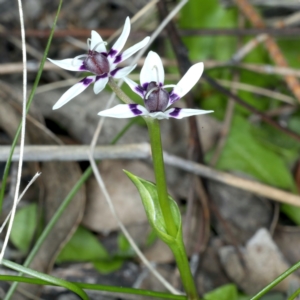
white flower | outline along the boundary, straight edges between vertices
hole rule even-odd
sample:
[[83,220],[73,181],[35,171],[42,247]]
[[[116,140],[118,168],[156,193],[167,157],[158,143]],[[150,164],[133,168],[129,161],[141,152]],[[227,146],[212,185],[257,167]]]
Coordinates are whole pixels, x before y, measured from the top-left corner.
[[88,54],[80,55],[72,59],[54,60],[48,58],[51,62],[64,69],[72,71],[79,71],[90,72],[96,75],[94,75],[85,77],[65,92],[52,108],[54,109],[58,109],[82,92],[91,84],[95,82],[94,89],[95,94],[97,94],[103,90],[108,81],[109,77],[113,77],[118,79],[127,76],[137,65],[120,68],[116,66],[121,62],[122,62],[131,56],[146,45],[149,41],[150,37],[146,37],[140,42],[127,49],[122,53],[120,53],[126,42],[130,32],[130,20],[127,16],[122,33],[116,42],[115,42],[110,51],[106,50],[105,43],[96,31],[91,31],[91,39],[88,39]]
[[[100,112],[99,115],[102,116],[118,118],[129,118],[139,116],[148,116],[159,119],[169,119],[169,117],[180,119],[194,115],[206,114],[214,111],[209,111],[194,109],[171,108],[167,109],[168,107],[181,98],[197,83],[201,76],[204,68],[203,63],[198,63],[192,66],[183,77],[176,85],[164,85],[164,71],[161,59],[157,53],[150,51],[146,58],[140,74],[140,85],[139,85],[130,79],[125,77],[124,79],[133,91],[143,98],[145,107],[137,104],[121,104],[109,109]],[[169,92],[165,89],[169,87],[173,87],[173,91]]]

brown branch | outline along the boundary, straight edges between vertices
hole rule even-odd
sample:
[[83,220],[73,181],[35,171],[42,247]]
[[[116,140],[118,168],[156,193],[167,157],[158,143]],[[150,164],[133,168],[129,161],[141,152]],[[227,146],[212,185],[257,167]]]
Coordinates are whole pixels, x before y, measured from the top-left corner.
[[[241,189],[279,202],[294,205],[300,207],[300,196],[274,187],[263,184],[259,182],[247,179],[228,173],[216,170],[207,166],[176,156],[164,152],[164,160],[167,165],[173,166],[189,173],[197,175]],[[49,145],[45,146],[33,145],[29,145],[25,148],[24,157],[24,161],[84,161],[88,160],[88,151],[90,146],[85,145],[57,146]],[[108,159],[112,160],[117,159],[132,159],[151,160],[151,146],[147,143],[141,143],[139,144],[128,144],[112,146],[95,146],[94,159],[104,160]],[[6,161],[9,155],[10,150],[10,146],[0,146],[0,161]],[[17,161],[19,157],[19,147],[17,146],[11,161]]]

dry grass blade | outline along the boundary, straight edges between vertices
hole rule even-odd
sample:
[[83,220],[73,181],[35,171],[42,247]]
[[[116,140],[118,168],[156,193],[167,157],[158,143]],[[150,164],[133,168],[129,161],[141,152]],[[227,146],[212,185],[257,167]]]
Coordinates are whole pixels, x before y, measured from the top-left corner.
[[19,196],[19,191],[21,179],[22,171],[23,160],[23,156],[25,141],[26,116],[26,107],[27,85],[27,66],[26,45],[25,36],[24,19],[23,14],[22,1],[18,0],[18,6],[19,10],[20,22],[22,42],[23,70],[23,93],[22,116],[22,126],[21,131],[20,152],[20,156],[19,160],[17,180],[15,194],[11,213],[11,217],[8,228],[0,255],[0,265],[2,262],[12,227],[16,210],[17,205]]
[[[21,200],[26,192],[29,188],[41,174],[42,173],[36,173],[35,175],[30,181],[25,188],[22,193],[19,197],[17,203],[18,204]],[[5,220],[1,226],[0,229],[0,233],[2,232],[10,217],[12,213],[12,211],[10,211],[10,212],[7,216]]]

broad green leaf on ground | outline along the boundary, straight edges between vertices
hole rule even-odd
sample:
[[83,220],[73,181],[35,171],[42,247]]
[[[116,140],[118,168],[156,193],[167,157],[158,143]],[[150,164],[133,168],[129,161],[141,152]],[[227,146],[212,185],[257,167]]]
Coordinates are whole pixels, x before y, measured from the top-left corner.
[[123,258],[131,258],[135,256],[135,251],[134,251],[126,237],[125,237],[123,233],[119,233],[117,243],[118,241],[118,251],[116,252],[116,256]]
[[123,258],[119,258],[115,257],[117,258],[113,258],[106,260],[93,261],[93,264],[96,270],[97,269],[100,273],[104,274],[108,274],[117,270],[121,268],[125,260]]
[[[270,149],[276,153],[280,154],[288,165],[292,167],[297,159],[299,158],[300,148],[300,143],[286,134],[281,132],[267,124],[263,124],[258,127],[253,126],[252,131],[253,134],[265,147]],[[300,119],[299,122],[300,124]]]
[[295,188],[291,174],[284,162],[283,158],[278,154],[262,145],[258,141],[253,135],[251,131],[251,124],[246,120],[241,117],[236,115],[233,119],[231,130],[224,148],[217,164],[218,169],[230,171],[240,171],[250,175],[262,182],[270,185],[285,189],[292,190]]
[[[180,15],[179,26],[183,29],[221,28],[237,28],[237,15],[235,9],[226,9],[221,6],[218,0],[203,1],[195,0],[191,0],[182,8]],[[221,60],[228,60],[231,56],[235,49],[236,39],[237,38],[225,36],[221,37],[211,36],[195,36],[191,37],[185,37],[184,41],[188,49],[192,60],[200,60],[210,58]]]
[[281,207],[281,211],[287,215],[295,224],[300,225],[300,207],[296,207],[291,205],[286,204],[282,204]]
[[119,233],[118,236],[117,243],[118,241],[118,250],[122,252],[126,252],[130,251],[131,247],[131,246],[129,242],[126,237],[125,237],[123,233]]
[[57,258],[58,263],[75,261],[79,262],[88,261],[102,260],[109,259],[109,255],[106,250],[101,244],[95,236],[88,230],[83,227],[79,226],[78,228],[70,240],[65,246],[62,250]]
[[12,242],[16,248],[23,252],[27,252],[28,251],[35,231],[37,226],[37,204],[31,204],[17,210],[14,221],[10,237]]
[[204,300],[238,300],[238,294],[236,286],[233,284],[228,284],[220,287],[204,295]]

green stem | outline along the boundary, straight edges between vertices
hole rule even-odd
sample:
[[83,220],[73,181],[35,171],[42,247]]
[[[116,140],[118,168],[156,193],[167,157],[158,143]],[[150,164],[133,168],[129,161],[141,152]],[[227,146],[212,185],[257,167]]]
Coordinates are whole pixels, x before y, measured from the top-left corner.
[[112,78],[110,76],[108,83],[110,87],[119,98],[125,103],[129,104],[133,103],[131,99],[124,93]]
[[81,297],[81,299],[87,300],[89,299],[86,293],[79,287],[75,284],[62,279],[57,278],[50,275],[44,274],[17,264],[13,262],[3,259],[2,264],[7,267],[14,270],[19,271],[33,277],[38,278],[45,281],[53,284],[59,286],[64,287],[72,291]]
[[[300,268],[300,261],[298,262],[283,273],[270,283],[270,284],[263,288],[263,289],[250,299],[251,300],[257,300],[259,299],[268,292],[274,287],[290,275],[298,269]],[[293,299],[292,297],[291,299]]]
[[[160,292],[132,288],[120,287],[111,286],[96,284],[92,284],[76,282],[69,282],[78,286],[79,288],[89,290],[97,290],[115,293],[138,295],[163,299],[186,300],[186,296],[176,295]],[[54,283],[40,279],[24,277],[16,276],[4,275],[0,275],[0,281],[14,281],[27,283],[31,284],[46,285],[56,285]]]
[[150,139],[154,169],[158,196],[160,207],[168,234],[172,236],[175,241],[172,243],[168,244],[174,255],[180,274],[185,291],[189,300],[198,300],[198,293],[190,269],[182,237],[181,228],[179,228],[180,232],[178,235],[178,229],[173,218],[173,217],[168,196],[164,164],[161,140],[160,125],[158,120],[151,118],[145,118],[148,128]]
[[176,226],[171,212],[171,208],[169,202],[167,188],[163,155],[161,140],[160,125],[158,120],[151,118],[144,118],[146,121],[150,138],[151,149],[155,176],[156,184],[157,188],[158,198],[160,206],[166,227],[167,233],[176,239],[177,231],[177,226]]
[[296,290],[288,299],[289,300],[294,300],[300,293],[300,288]]
[[181,237],[177,239],[177,243],[176,243],[169,245],[174,255],[181,278],[183,286],[187,294],[188,299],[191,300],[197,300],[199,299],[198,294],[192,274],[190,268],[189,263],[186,252],[185,247],[183,243],[182,236]]

